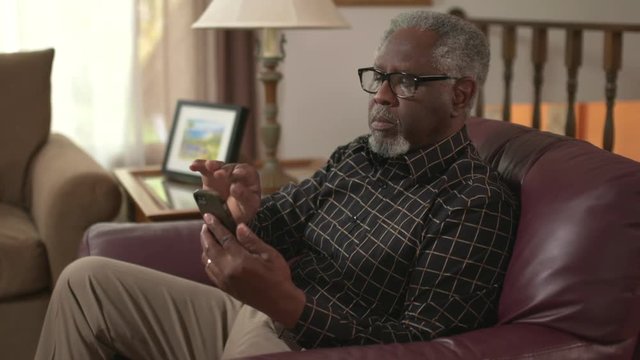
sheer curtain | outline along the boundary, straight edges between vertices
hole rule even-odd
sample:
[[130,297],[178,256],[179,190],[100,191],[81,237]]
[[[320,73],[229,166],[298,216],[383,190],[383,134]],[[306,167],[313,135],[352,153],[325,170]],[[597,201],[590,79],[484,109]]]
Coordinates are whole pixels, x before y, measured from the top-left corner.
[[[210,30],[195,30],[190,27],[208,5],[209,0],[144,0],[122,1],[86,0],[0,0],[0,52],[9,52],[52,47],[56,50],[52,78],[52,130],[67,135],[107,168],[161,163],[176,104],[178,99],[238,103],[255,109],[255,63],[252,50],[254,41],[250,32],[235,38]],[[247,126],[242,154],[245,159],[255,159],[254,126],[252,121]],[[216,50],[216,38],[222,46]]]
[[239,157],[244,161],[252,161],[256,159],[255,138],[256,80],[253,31],[193,30],[190,25],[203,13],[210,0],[138,0],[138,58],[142,107],[140,116],[145,120],[143,129],[146,147],[145,156],[147,163],[160,163],[164,154],[167,137],[172,125],[175,106],[178,99],[195,100],[243,105],[250,109]]
[[259,118],[257,102],[256,80],[255,40],[253,31],[243,30],[234,30],[232,31],[217,31],[215,40],[216,50],[216,61],[217,97],[221,102],[242,105],[247,107],[251,110],[248,115],[240,151],[240,162],[253,162],[257,159],[256,132],[256,123]]
[[135,135],[134,108],[133,56],[135,45],[131,35],[135,28],[133,5],[128,1],[55,0],[51,1],[33,0],[0,0],[0,51],[7,52],[53,47],[56,51],[52,75],[52,131],[65,134],[86,150],[102,164],[108,167],[118,164],[134,164],[143,161],[137,156],[141,145]]
[[191,25],[206,7],[208,1],[202,0],[137,0],[137,17],[137,75],[140,105],[139,116],[142,122],[142,135],[146,144],[144,155],[146,163],[160,164],[164,155],[165,146],[172,123],[176,104],[178,99],[212,101],[216,100],[215,81],[214,39],[213,34],[192,30]]

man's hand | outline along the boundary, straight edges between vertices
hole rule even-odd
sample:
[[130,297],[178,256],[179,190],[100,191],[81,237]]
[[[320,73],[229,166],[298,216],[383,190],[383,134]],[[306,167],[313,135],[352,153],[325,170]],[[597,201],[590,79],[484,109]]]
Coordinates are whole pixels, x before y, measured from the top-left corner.
[[247,223],[252,220],[259,208],[261,199],[261,189],[259,175],[255,167],[247,164],[226,164],[220,161],[206,160],[196,159],[190,166],[190,170],[200,172],[204,189],[217,191],[226,203],[236,223]]
[[203,249],[202,260],[209,277],[216,286],[241,301],[261,311],[288,328],[293,328],[301,315],[306,299],[304,292],[293,284],[288,263],[277,250],[265,243],[244,224],[240,224],[236,230],[237,237],[226,229],[219,220],[210,214],[204,214],[205,223],[202,228],[200,236]]

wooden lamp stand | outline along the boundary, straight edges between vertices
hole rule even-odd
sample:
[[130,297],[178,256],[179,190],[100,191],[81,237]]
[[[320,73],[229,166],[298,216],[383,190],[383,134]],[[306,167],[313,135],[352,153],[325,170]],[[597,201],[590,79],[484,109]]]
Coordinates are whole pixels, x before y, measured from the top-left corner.
[[291,182],[296,182],[295,178],[285,173],[277,157],[277,152],[280,136],[280,125],[277,120],[278,109],[277,100],[277,85],[283,75],[277,70],[278,65],[284,58],[284,53],[283,48],[284,38],[277,29],[267,28],[263,28],[261,36],[262,40],[258,50],[258,56],[263,68],[259,74],[259,78],[262,82],[264,86],[265,98],[264,110],[265,120],[261,128],[261,138],[265,148],[265,157],[264,162],[260,170],[262,193],[267,194],[277,191],[284,185]]

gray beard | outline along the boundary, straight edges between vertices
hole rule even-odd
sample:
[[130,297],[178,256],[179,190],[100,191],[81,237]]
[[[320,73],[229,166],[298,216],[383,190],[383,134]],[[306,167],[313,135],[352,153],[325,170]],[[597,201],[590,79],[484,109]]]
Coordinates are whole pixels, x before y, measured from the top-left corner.
[[[379,131],[372,130],[368,140],[370,149],[375,153],[386,158],[390,158],[405,154],[409,151],[410,145],[408,141],[400,135],[400,129],[398,129],[399,134],[395,137],[390,139],[385,138]],[[369,112],[369,121],[374,118],[381,117],[394,122],[400,127],[400,121],[394,116],[383,106],[376,106]]]
[[399,135],[391,139],[386,139],[380,134],[376,131],[372,131],[371,135],[368,140],[369,146],[372,151],[377,154],[381,156],[386,158],[390,158],[405,154],[409,151],[410,145],[408,141]]

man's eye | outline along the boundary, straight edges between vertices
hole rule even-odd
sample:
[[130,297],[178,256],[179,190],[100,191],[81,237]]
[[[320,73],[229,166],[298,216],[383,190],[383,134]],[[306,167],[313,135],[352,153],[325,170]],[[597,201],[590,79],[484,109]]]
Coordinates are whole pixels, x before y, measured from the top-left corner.
[[405,87],[412,87],[414,83],[414,79],[412,76],[408,76],[404,75],[400,77],[399,81],[399,85]]

